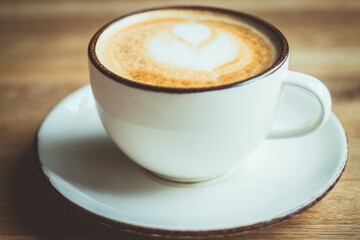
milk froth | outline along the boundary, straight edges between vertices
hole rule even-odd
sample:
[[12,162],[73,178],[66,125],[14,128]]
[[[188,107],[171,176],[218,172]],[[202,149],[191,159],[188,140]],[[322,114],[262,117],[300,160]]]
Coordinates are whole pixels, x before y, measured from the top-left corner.
[[136,14],[120,20],[110,25],[100,36],[96,45],[96,54],[101,63],[108,69],[118,75],[129,80],[150,85],[175,88],[193,88],[219,86],[235,82],[240,82],[263,72],[273,65],[279,56],[279,43],[269,30],[257,23],[241,17],[206,10],[172,9],[166,9]]

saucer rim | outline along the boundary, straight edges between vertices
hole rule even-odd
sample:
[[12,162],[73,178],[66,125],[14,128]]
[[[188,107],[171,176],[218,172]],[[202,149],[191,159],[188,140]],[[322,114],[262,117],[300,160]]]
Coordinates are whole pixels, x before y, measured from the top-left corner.
[[44,170],[43,165],[40,159],[39,148],[39,133],[47,118],[63,101],[90,86],[86,85],[82,87],[72,92],[72,93],[61,100],[49,111],[41,121],[36,130],[34,135],[33,152],[33,159],[41,176],[41,180],[50,187],[55,196],[72,209],[83,216],[96,222],[122,231],[156,237],[196,238],[213,237],[221,237],[233,235],[243,232],[257,229],[277,223],[281,222],[305,211],[313,206],[321,200],[333,189],[340,179],[345,170],[349,155],[349,142],[346,131],[343,127],[341,122],[333,112],[332,114],[339,123],[344,132],[346,140],[346,149],[341,168],[334,182],[328,185],[323,193],[307,202],[278,216],[268,219],[245,225],[241,225],[233,227],[202,230],[180,230],[150,227],[128,223],[108,218],[88,210],[74,202],[62,194],[54,185],[50,179],[46,174]]

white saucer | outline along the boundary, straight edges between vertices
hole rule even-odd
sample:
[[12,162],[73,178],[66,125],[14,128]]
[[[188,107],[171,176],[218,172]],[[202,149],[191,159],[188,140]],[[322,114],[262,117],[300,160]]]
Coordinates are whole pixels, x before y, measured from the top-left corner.
[[[327,124],[322,128],[308,135],[297,138],[265,141],[253,155],[230,177],[212,184],[201,186],[186,187],[169,185],[153,179],[127,157],[114,145],[105,132],[96,112],[90,86],[85,86],[62,101],[50,112],[40,127],[36,140],[36,157],[39,161],[45,179],[58,196],[68,204],[86,215],[104,223],[127,230],[150,235],[183,236],[220,236],[260,227],[281,221],[307,209],[325,196],[333,187],[339,179],[346,165],[348,149],[346,136],[339,120],[332,114]],[[309,119],[314,109],[311,98],[296,90],[286,92],[282,109],[290,114],[280,116],[279,121],[291,122]]]

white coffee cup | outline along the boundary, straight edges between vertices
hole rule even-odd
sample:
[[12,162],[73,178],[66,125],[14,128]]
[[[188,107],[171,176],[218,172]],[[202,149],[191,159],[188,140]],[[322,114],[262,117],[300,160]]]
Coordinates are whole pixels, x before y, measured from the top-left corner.
[[[97,58],[95,49],[98,38],[112,23],[107,24],[98,31],[91,40],[89,46],[89,63],[91,87],[94,95],[98,112],[106,131],[119,148],[138,164],[144,168],[164,178],[176,181],[187,182],[201,181],[213,178],[226,172],[243,161],[250,154],[265,140],[269,138],[283,138],[294,137],[311,132],[320,127],[327,121],[331,111],[331,99],[327,88],[317,79],[308,75],[288,70],[289,54],[288,43],[280,31],[273,26],[257,18],[242,13],[216,8],[203,8],[208,10],[217,11],[249,18],[259,22],[271,30],[279,39],[281,46],[281,52],[280,57],[274,65],[262,74],[241,82],[215,87],[189,89],[158,87],[134,82],[118,76],[103,66]],[[320,110],[311,121],[296,126],[273,126],[284,87],[296,87],[305,90],[312,96],[317,99],[321,106]],[[201,7],[182,7],[202,9]],[[112,22],[121,21],[122,17]]]

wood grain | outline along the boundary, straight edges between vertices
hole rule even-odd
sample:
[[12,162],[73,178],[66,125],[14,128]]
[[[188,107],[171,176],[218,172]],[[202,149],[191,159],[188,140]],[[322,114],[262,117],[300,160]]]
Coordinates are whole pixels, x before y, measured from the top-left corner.
[[217,1],[170,1],[161,0],[151,1],[139,0],[97,1],[93,0],[83,1],[56,1],[44,0],[28,1],[22,0],[10,1],[0,1],[0,179],[0,239],[144,239],[144,236],[128,233],[107,227],[92,221],[70,209],[54,196],[41,180],[32,156],[33,135],[38,125],[50,109],[60,100],[73,91],[89,82],[88,77],[86,47],[92,35],[102,24],[124,13],[148,7],[167,5],[191,4],[217,6],[229,8],[254,14],[276,25],[287,37],[291,47],[290,69],[314,75],[323,81],[329,87],[333,101],[333,110],[342,122],[349,140],[350,153],[347,167],[340,181],[326,197],[313,207],[303,213],[283,222],[260,229],[229,237],[229,239],[360,239],[360,66],[360,0],[344,1],[308,1],[304,0],[290,1],[277,0],[273,1],[235,1],[231,0]]

